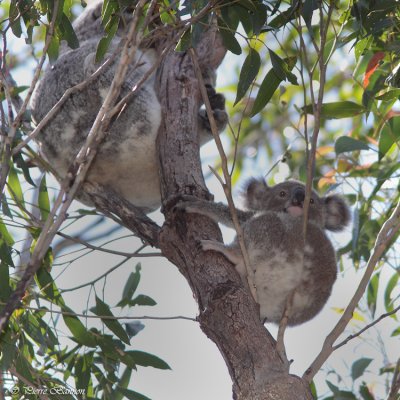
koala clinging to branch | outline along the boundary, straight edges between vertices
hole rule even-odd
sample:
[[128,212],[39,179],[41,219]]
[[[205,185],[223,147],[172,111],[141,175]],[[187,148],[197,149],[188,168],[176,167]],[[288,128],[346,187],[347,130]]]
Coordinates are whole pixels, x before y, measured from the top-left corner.
[[[327,301],[336,278],[337,270],[334,248],[323,230],[339,231],[343,229],[350,219],[349,209],[343,199],[336,195],[319,197],[313,190],[309,207],[309,217],[306,240],[303,240],[303,207],[306,189],[302,183],[295,181],[288,181],[269,188],[263,180],[252,179],[248,184],[245,197],[247,211],[236,210],[243,231],[244,241],[249,257],[250,267],[254,272],[254,282],[250,280],[248,284],[256,286],[261,319],[271,322],[279,323],[283,315],[288,297],[293,295],[292,306],[288,321],[289,325],[300,324],[314,317],[322,308]],[[228,207],[221,203],[214,203],[201,200],[180,202],[177,207],[191,213],[196,213],[207,216],[216,221],[233,228],[231,213]],[[247,274],[237,238],[229,245],[209,240],[201,240],[202,250],[213,250],[221,253],[234,264],[242,279],[247,279]]]
[[[87,181],[109,187],[136,206],[147,212],[157,209],[161,202],[156,139],[162,116],[161,109],[154,87],[154,72],[127,102],[120,113],[113,118],[102,143],[86,177]],[[65,177],[72,162],[81,148],[111,85],[119,58],[117,58],[93,81],[82,90],[72,94],[57,113],[39,134],[37,139],[41,148],[41,152],[61,178]],[[74,29],[80,42],[80,47],[73,50],[61,45],[61,54],[55,64],[47,69],[34,95],[32,103],[32,113],[35,121],[40,122],[68,89],[80,83],[92,75],[101,65],[94,62],[97,46],[104,33],[101,20],[102,1],[97,1],[86,9],[74,24]],[[153,50],[138,49],[134,60],[129,66],[125,81],[121,89],[120,98],[130,93],[157,60]],[[213,71],[206,77],[208,94],[219,132],[223,130],[227,122],[224,97],[213,89]],[[127,10],[122,17],[124,21],[110,45],[105,60],[118,50],[118,45],[126,30],[126,26],[132,18],[132,13]],[[210,124],[204,110],[199,110],[199,129],[200,145],[212,139]],[[82,189],[77,198],[90,206],[91,202]]]

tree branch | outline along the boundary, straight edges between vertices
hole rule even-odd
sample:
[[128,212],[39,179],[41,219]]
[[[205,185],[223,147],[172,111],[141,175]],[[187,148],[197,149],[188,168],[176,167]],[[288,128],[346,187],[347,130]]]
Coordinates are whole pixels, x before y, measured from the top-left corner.
[[394,372],[393,378],[389,395],[387,400],[398,400],[398,398],[400,390],[400,358],[399,358],[396,364]]
[[84,187],[85,193],[88,195],[95,205],[97,209],[120,224],[131,230],[143,240],[152,246],[158,247],[158,237],[160,229],[158,225],[144,214],[141,210],[133,205],[128,201],[120,196],[114,191],[108,187],[106,187],[90,182],[85,182]]

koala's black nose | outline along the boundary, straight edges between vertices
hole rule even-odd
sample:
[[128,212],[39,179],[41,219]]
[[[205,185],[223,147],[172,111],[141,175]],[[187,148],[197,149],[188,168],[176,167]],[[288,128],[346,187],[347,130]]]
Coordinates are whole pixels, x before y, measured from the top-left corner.
[[303,188],[298,188],[293,192],[292,199],[292,205],[297,206],[303,206],[305,196],[305,192]]

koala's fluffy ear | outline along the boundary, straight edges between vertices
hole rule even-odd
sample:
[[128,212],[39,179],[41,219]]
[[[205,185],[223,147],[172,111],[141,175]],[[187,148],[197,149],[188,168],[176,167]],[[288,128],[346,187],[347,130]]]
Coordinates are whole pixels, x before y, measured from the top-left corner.
[[245,186],[245,194],[244,192],[245,200],[245,204],[246,208],[254,210],[263,210],[263,201],[269,190],[269,188],[263,179],[259,179],[251,178]]
[[323,200],[325,204],[325,228],[332,231],[340,231],[349,223],[350,219],[350,211],[348,206],[343,198],[339,196],[335,195],[329,195],[331,196],[324,197]]

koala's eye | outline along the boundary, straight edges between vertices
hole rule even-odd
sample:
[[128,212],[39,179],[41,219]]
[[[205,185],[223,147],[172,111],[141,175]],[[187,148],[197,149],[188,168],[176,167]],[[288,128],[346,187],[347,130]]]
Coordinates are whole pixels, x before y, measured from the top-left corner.
[[280,191],[279,195],[281,198],[285,198],[287,194],[286,193],[286,192],[282,190],[283,191]]
[[310,200],[310,204],[314,204],[314,199],[311,198]]

